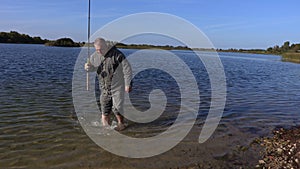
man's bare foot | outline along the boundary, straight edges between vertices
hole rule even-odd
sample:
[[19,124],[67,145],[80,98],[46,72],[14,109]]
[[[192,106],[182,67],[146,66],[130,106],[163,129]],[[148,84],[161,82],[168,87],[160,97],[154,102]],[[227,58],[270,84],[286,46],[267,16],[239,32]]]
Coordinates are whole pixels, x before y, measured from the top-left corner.
[[126,129],[126,128],[125,124],[121,123],[117,123],[119,124],[114,128],[116,131],[121,131],[125,129]]
[[103,125],[102,127],[105,129],[109,130],[110,128],[111,130],[111,126],[109,125]]

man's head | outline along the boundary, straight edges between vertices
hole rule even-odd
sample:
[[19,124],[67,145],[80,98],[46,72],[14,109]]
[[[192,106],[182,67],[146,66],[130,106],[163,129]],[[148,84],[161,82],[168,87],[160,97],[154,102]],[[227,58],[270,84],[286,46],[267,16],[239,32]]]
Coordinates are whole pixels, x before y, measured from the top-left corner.
[[102,38],[97,38],[94,42],[94,46],[96,51],[98,54],[105,55],[108,50],[108,47],[105,40]]

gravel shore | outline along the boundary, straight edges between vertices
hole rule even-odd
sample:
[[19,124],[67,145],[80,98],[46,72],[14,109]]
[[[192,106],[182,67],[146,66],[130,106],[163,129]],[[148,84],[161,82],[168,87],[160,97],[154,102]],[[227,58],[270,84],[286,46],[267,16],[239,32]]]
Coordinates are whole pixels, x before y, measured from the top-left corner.
[[293,127],[295,128],[288,129],[280,128],[273,131],[274,136],[272,137],[263,138],[255,140],[255,142],[259,143],[263,148],[262,155],[262,159],[258,161],[256,168],[260,168],[283,169],[296,169],[300,168],[300,127]]

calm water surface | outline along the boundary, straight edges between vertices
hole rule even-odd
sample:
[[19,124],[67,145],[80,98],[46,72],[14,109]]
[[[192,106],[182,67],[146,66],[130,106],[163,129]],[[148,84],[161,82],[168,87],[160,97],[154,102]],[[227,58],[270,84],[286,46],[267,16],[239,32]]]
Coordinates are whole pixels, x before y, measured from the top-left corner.
[[[219,126],[210,141],[201,145],[197,143],[199,134],[210,105],[210,88],[209,79],[203,65],[191,51],[171,51],[184,61],[191,69],[198,82],[201,98],[197,121],[191,133],[177,146],[171,150],[161,155],[145,159],[129,159],[117,156],[107,152],[96,145],[84,132],[77,119],[72,100],[72,79],[74,66],[81,49],[73,48],[46,47],[42,45],[28,45],[0,44],[0,128],[0,168],[121,168],[168,168],[186,166],[197,164],[201,165],[230,167],[241,166],[252,168],[259,155],[256,151],[240,154],[235,152],[237,146],[247,145],[256,137],[270,135],[272,129],[279,126],[290,127],[300,124],[300,64],[281,62],[279,56],[232,53],[223,53],[219,54],[225,70],[227,85],[227,100],[225,110]],[[143,111],[149,109],[148,94],[154,89],[160,89],[164,91],[168,99],[166,109],[162,117],[151,123],[143,124],[132,124],[124,134],[136,137],[145,137],[157,134],[165,129],[173,123],[177,116],[180,95],[174,79],[164,72],[156,70],[151,70],[138,74],[134,80],[135,87],[131,95],[137,109]],[[123,50],[127,56],[136,50]],[[210,57],[210,52],[200,52],[205,57]],[[100,119],[96,120],[92,123],[99,123]]]

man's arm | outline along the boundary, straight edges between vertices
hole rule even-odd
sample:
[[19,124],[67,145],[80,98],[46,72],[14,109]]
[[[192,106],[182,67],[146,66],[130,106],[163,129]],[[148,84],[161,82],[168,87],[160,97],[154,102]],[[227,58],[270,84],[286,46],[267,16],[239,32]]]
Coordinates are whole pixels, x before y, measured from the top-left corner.
[[122,62],[121,62],[123,70],[125,85],[125,91],[129,93],[131,91],[132,85],[132,81],[131,83],[132,77],[132,69],[130,64],[127,59],[126,59],[124,55],[123,54]]
[[89,61],[90,61],[89,63],[85,63],[85,66],[84,67],[87,72],[92,72],[96,71],[98,66],[99,66],[99,64],[97,65],[98,62],[96,57],[97,57],[96,53],[95,53],[93,54],[92,54]]

